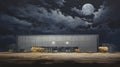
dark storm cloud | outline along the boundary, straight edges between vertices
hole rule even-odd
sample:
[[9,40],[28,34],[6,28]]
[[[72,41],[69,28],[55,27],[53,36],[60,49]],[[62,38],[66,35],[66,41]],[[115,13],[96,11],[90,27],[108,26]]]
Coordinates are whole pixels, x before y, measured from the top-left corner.
[[[30,30],[27,28],[31,26],[31,23],[28,22],[23,20],[17,19],[16,17],[7,15],[5,14],[0,14],[0,22],[1,20],[0,24],[0,28],[3,28],[1,29],[0,29],[2,33],[0,34],[6,33],[4,34],[10,33],[14,33],[12,34],[18,33],[22,33],[20,30]],[[9,32],[6,31],[7,29],[8,31]],[[3,30],[2,31],[2,29],[3,29]],[[26,32],[27,32],[28,31],[26,31]]]
[[76,8],[77,7],[72,8],[71,11],[73,11],[80,15],[81,17],[83,15],[81,10]]
[[[112,8],[111,6],[105,6],[105,5],[101,5],[100,9],[98,9],[98,11],[94,13],[96,15],[94,16],[94,22],[96,22],[96,23],[108,23],[110,19],[111,20],[111,19],[114,19],[115,17],[118,17],[118,15],[114,16],[115,12],[114,12],[114,8]],[[113,16],[114,16],[114,17]],[[117,18],[116,19],[117,19]]]
[[63,0],[53,0],[60,6],[64,6],[64,3],[67,1]]
[[[73,18],[72,16],[66,16],[59,10],[51,10],[51,12],[46,11],[43,7],[42,10],[42,14],[38,15],[43,19],[46,19],[41,21],[44,22],[45,22],[53,24],[56,23],[54,24],[58,23],[56,24],[60,23],[63,24],[68,27],[70,28],[74,28],[80,25],[83,25],[84,26],[88,24],[86,22],[82,20],[78,17]],[[50,21],[51,21],[51,22],[50,23]]]
[[[10,11],[13,13],[14,12],[16,18],[19,19],[23,20],[24,21],[27,21],[26,24],[37,25],[39,26],[39,28],[42,28],[41,31],[47,31],[47,28],[50,28],[49,30],[52,30],[50,31],[54,32],[56,28],[56,32],[57,30],[58,32],[62,30],[60,29],[58,29],[56,25],[62,24],[64,27],[72,29],[76,28],[78,26],[86,26],[90,24],[86,21],[85,21],[78,17],[74,17],[73,19],[73,17],[69,15],[65,16],[59,9],[53,10],[54,9],[49,9],[49,12],[46,8],[42,7],[39,7],[35,5],[26,4],[24,7],[18,7],[20,8],[16,7],[13,7],[9,8],[9,12]],[[52,29],[51,28],[53,28],[53,25],[55,29],[54,30]],[[44,26],[44,24],[47,24],[47,26]],[[24,22],[24,23],[22,22],[24,24],[26,23]],[[38,29],[38,27],[36,28]]]
[[[119,20],[120,22],[119,18],[120,16],[120,12],[119,1],[118,0],[116,1],[111,0],[107,0],[102,4],[104,5],[101,5],[99,9],[97,9],[99,10],[94,13],[95,14],[94,18],[94,22],[97,23],[101,23],[98,25],[103,24],[108,24],[109,27],[114,27],[119,28],[120,27]],[[111,25],[112,24],[114,25]],[[116,25],[116,26],[115,27],[115,25]]]
[[0,21],[1,25],[3,24],[7,25],[12,24],[18,26],[18,25],[23,26],[21,25],[26,26],[31,26],[31,23],[27,22],[28,21],[21,20],[13,16],[10,16],[5,14],[1,14],[0,17],[0,19],[1,23]]

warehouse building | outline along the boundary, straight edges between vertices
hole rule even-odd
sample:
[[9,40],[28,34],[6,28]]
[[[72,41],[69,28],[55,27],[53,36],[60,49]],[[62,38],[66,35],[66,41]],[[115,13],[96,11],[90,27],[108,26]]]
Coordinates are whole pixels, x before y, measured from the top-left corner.
[[98,45],[98,41],[99,37],[98,35],[20,35],[22,36],[18,36],[17,41],[18,52],[19,51],[31,51],[31,48],[35,47],[39,47],[40,49],[40,47],[45,49],[45,52],[73,52],[77,49],[79,49],[81,53],[82,52],[97,52]]

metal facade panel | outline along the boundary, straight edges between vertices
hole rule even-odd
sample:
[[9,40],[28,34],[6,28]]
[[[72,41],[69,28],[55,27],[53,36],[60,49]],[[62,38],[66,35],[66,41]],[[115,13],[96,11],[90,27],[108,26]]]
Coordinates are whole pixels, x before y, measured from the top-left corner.
[[[32,35],[30,36],[18,36],[18,49],[21,50],[19,49],[24,49],[28,51],[30,51],[30,48],[33,46],[46,46],[50,47],[49,46],[51,47],[54,46],[52,47],[57,46],[58,47],[63,46],[67,47],[69,46],[73,47],[76,46],[80,48],[81,50],[81,52],[97,52],[98,39],[98,35]],[[65,43],[68,42],[67,44]]]

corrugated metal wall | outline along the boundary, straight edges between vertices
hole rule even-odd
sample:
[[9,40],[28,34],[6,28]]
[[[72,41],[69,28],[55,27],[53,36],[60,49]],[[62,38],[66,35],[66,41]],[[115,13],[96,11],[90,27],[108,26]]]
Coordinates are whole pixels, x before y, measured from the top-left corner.
[[52,47],[57,46],[58,47],[63,46],[67,47],[68,46],[73,47],[71,46],[76,46],[80,48],[81,50],[81,52],[97,52],[98,39],[98,35],[33,35],[31,36],[18,36],[18,50],[23,49],[27,50],[25,51],[30,51],[30,48],[33,46],[49,46],[47,47],[51,46],[49,47],[54,46]]

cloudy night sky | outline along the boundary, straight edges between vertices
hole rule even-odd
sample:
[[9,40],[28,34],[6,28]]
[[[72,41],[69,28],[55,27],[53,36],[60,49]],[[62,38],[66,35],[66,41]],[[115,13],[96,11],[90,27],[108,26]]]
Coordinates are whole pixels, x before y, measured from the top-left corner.
[[59,35],[66,34],[74,34],[72,35],[79,34],[99,34],[100,38],[100,45],[104,44],[109,43],[108,45],[112,47],[112,51],[120,51],[120,8],[119,4],[120,4],[119,0],[0,0],[0,51],[4,51],[9,49],[8,48],[14,44],[16,44],[16,36],[21,35],[38,35],[61,34]]

